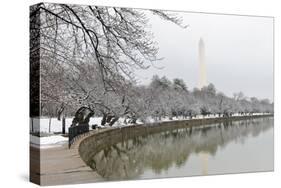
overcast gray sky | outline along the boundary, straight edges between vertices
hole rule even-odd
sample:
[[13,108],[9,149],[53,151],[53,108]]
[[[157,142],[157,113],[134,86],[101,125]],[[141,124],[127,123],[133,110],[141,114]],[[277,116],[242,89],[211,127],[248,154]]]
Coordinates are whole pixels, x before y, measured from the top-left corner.
[[198,43],[201,36],[205,43],[207,82],[215,85],[218,90],[231,97],[234,92],[242,91],[247,96],[254,96],[260,98],[267,98],[273,101],[273,18],[211,14],[193,13],[177,13],[183,18],[184,24],[189,25],[185,30],[170,22],[165,21],[155,16],[150,17],[151,28],[159,47],[159,57],[165,58],[155,64],[160,67],[164,67],[163,69],[151,68],[147,70],[136,72],[141,83],[146,84],[150,82],[152,75],[157,74],[161,76],[166,76],[171,79],[176,78],[180,78],[184,79],[190,90],[198,86],[199,73],[198,54]]

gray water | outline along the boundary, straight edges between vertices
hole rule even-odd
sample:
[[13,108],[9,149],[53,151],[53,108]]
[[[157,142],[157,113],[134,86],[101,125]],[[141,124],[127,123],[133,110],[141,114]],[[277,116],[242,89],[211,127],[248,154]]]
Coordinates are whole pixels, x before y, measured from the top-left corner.
[[205,126],[187,128],[161,132],[156,134],[138,137],[105,148],[93,157],[91,167],[99,174],[107,180],[140,179],[188,176],[233,173],[268,171],[272,171],[274,165],[273,118],[261,118],[256,119],[222,123]]

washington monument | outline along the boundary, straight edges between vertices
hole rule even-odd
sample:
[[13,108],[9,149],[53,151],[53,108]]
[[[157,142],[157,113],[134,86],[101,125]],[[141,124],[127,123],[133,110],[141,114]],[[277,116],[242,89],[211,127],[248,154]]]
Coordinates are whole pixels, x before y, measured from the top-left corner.
[[199,43],[199,58],[198,56],[199,62],[199,79],[198,88],[200,89],[205,86],[207,86],[206,70],[205,59],[205,47],[204,42],[202,38],[200,38]]

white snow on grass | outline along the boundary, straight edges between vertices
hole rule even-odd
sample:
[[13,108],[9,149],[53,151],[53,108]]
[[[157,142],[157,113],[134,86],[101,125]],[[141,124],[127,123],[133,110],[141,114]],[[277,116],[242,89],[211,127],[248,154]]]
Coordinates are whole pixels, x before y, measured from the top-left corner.
[[[38,118],[32,118],[31,121],[33,121],[33,132],[48,133],[61,133],[62,131],[62,120],[57,120],[57,118],[53,118],[41,117],[40,119]],[[187,120],[191,119],[189,117],[185,118],[180,117],[171,119],[167,118],[169,117],[161,118],[161,121],[153,119],[152,117],[148,117],[146,120],[147,123],[162,122],[172,121],[181,120]],[[102,117],[92,117],[94,118],[90,118],[90,123],[89,121],[90,129],[91,130],[92,125],[96,125],[101,128],[107,127],[109,125],[105,126],[101,126],[101,123]],[[119,118],[119,120],[112,126],[114,127],[127,126],[134,125],[129,123],[127,124],[124,123],[124,118]],[[214,118],[220,117],[217,114],[215,115],[212,114],[208,116],[196,115],[198,116],[191,118],[193,119]],[[66,119],[66,133],[68,133],[68,129],[72,123],[73,117],[69,117],[67,118]],[[252,115],[260,115],[265,113],[255,113]],[[143,124],[141,121],[137,120],[137,124]],[[233,116],[242,116],[237,114],[233,114]],[[30,129],[31,131],[31,127],[30,125]]]
[[[57,118],[52,118],[42,117],[40,118],[33,118],[30,120],[30,124],[32,124],[32,120],[33,122],[33,132],[48,133],[61,133],[62,131],[62,120],[59,121]],[[93,117],[95,118],[90,118],[90,123],[89,121],[90,128],[91,130],[91,125],[97,124],[99,127],[101,122],[102,117]],[[66,133],[68,133],[68,129],[72,123],[73,117],[69,117],[65,119],[65,129]],[[31,125],[30,127],[30,132],[32,128],[32,126]]]
[[[41,133],[42,133],[42,135],[46,134],[47,136],[40,137],[36,136],[30,135],[30,142],[31,146],[36,147],[42,149],[46,148],[59,147],[68,142],[68,137],[65,137],[61,135],[55,134],[53,133],[61,133],[62,131],[62,121],[59,121],[55,118],[46,118],[42,117],[44,118],[32,118],[34,132]],[[181,117],[175,118],[175,116],[172,120],[167,117],[163,118],[160,120],[156,120],[152,117],[148,117],[146,120],[147,123],[152,123],[159,122],[157,123],[172,121],[189,120],[190,118],[189,117],[185,118]],[[92,117],[94,118],[90,118],[90,122],[89,123],[90,127],[90,131],[92,125],[96,125],[100,128],[104,128],[109,127],[109,125],[103,126],[99,125],[101,124],[102,117]],[[124,122],[124,118],[120,118],[113,126],[114,127],[120,127],[129,126],[136,125],[134,124],[129,124],[131,123],[125,124]],[[215,118],[220,117],[217,115],[212,115],[203,117],[202,115],[197,115],[197,116],[192,118],[192,119]],[[71,118],[66,118],[66,133],[68,133],[68,129],[70,126],[72,122],[73,117],[69,117]],[[252,115],[259,115],[264,114],[266,113],[255,113]],[[136,124],[138,124],[144,124],[139,120],[138,119]],[[242,115],[235,114],[232,116],[240,116]],[[50,128],[50,132],[49,129],[49,124],[51,120]]]
[[43,137],[39,137],[31,135],[30,136],[30,145],[37,148],[44,149],[48,148],[59,147],[67,143],[68,143],[68,137],[64,137],[60,135],[54,135]]

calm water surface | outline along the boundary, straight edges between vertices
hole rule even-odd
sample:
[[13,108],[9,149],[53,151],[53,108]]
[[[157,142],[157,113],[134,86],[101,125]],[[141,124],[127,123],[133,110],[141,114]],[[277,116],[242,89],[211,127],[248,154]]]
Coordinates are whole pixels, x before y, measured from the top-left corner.
[[206,126],[178,129],[140,137],[137,137],[115,145],[109,146],[95,155],[90,166],[99,174],[107,180],[137,179],[172,177],[232,173],[262,171],[269,171],[273,170],[273,118],[264,118],[260,119],[256,119],[222,123],[218,124],[213,124]]

